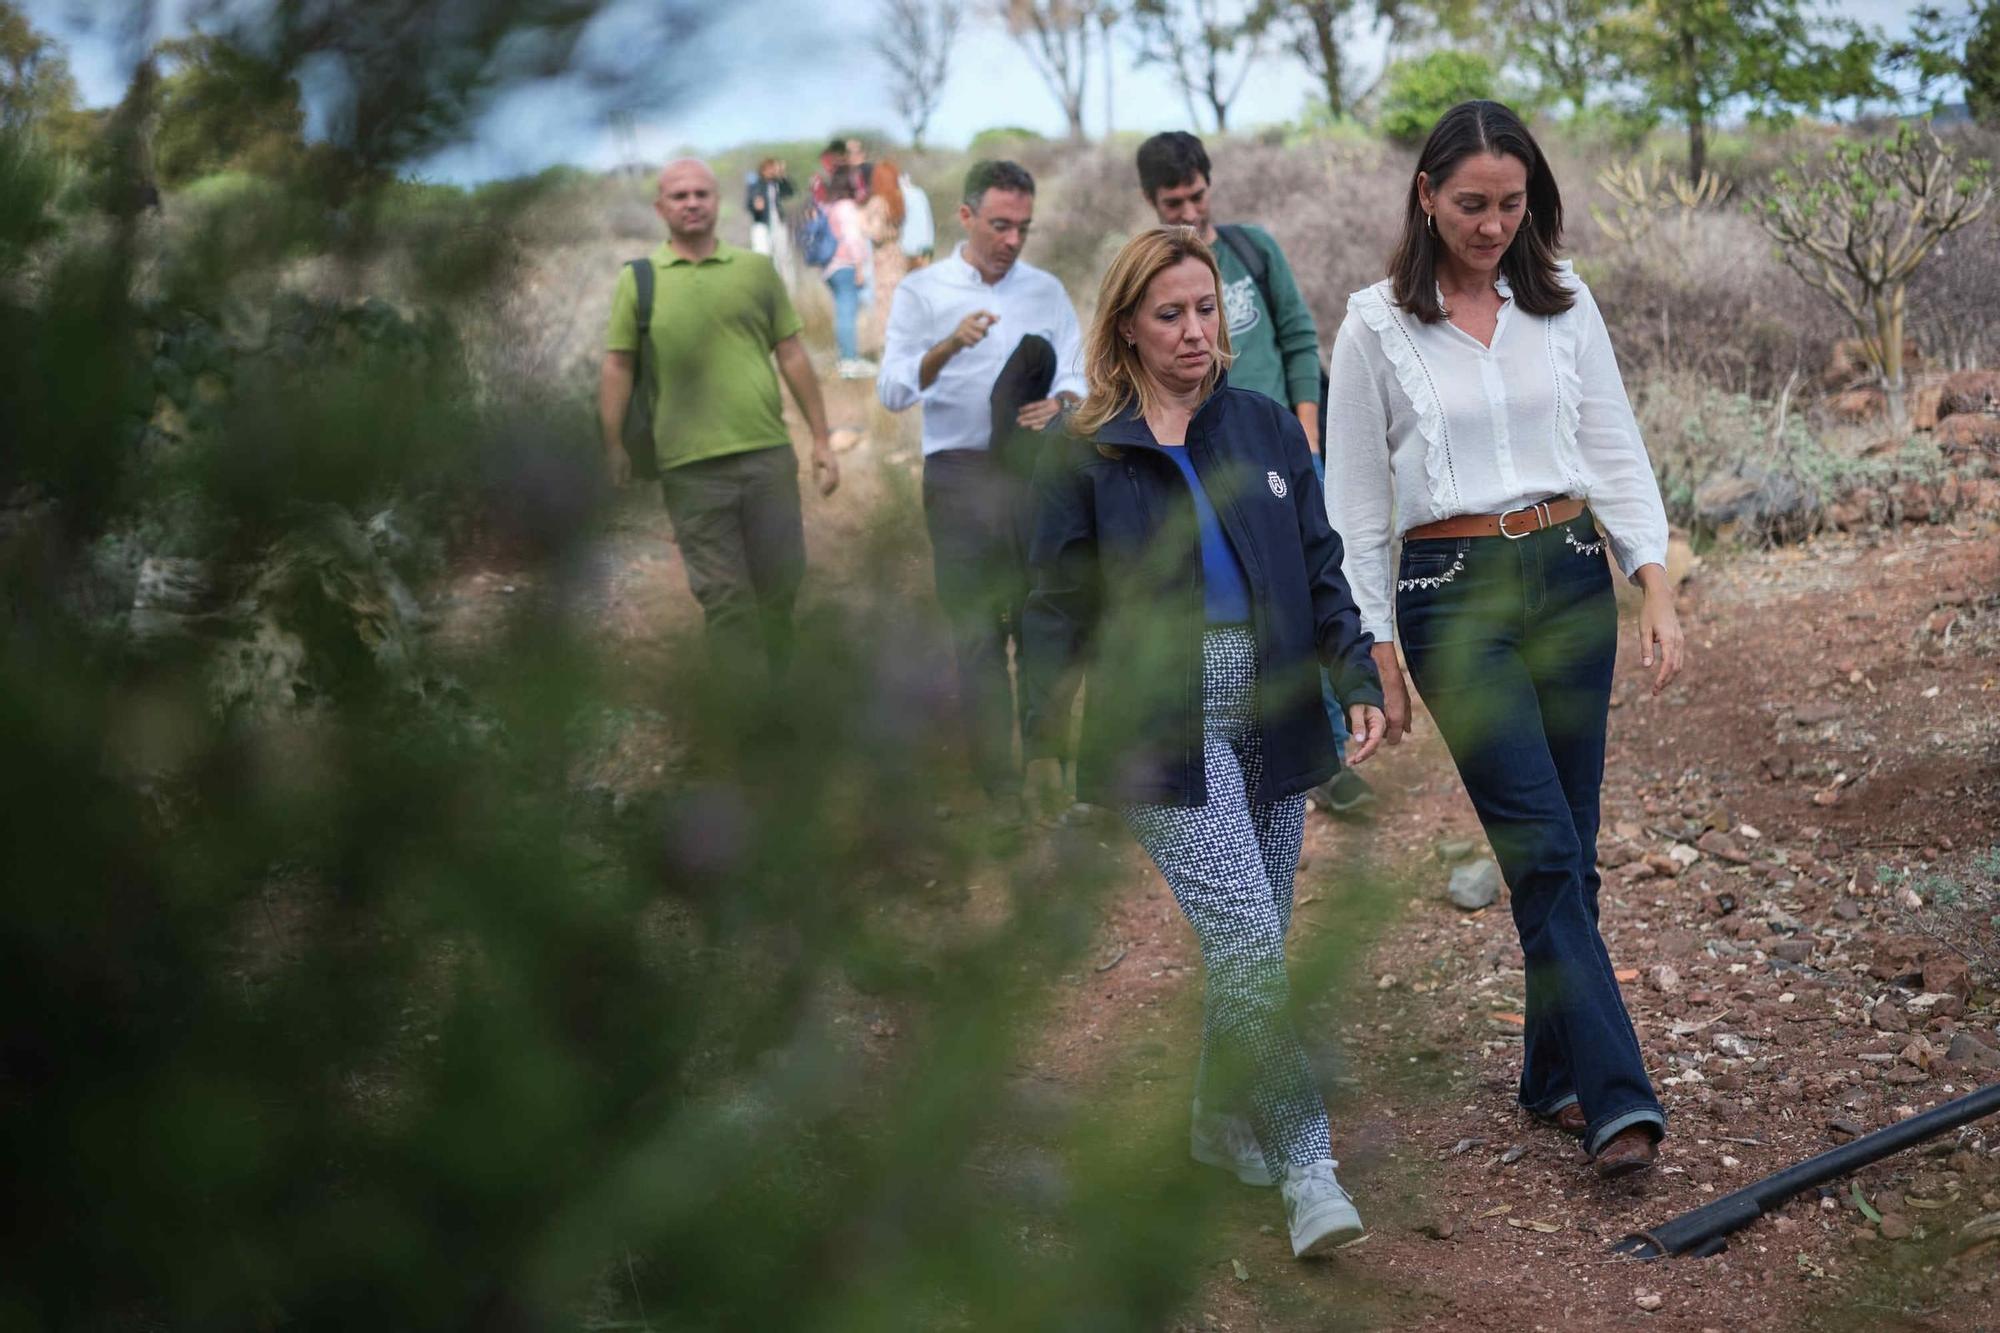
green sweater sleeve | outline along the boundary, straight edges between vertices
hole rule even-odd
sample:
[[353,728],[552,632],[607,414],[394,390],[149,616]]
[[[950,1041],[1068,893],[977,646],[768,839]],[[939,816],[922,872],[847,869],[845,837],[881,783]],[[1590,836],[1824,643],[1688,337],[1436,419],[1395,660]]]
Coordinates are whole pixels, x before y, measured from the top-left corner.
[[1268,257],[1269,298],[1276,306],[1271,312],[1276,343],[1284,370],[1289,406],[1319,402],[1321,365],[1316,325],[1312,313],[1299,290],[1289,263],[1274,239],[1260,227],[1247,229]]

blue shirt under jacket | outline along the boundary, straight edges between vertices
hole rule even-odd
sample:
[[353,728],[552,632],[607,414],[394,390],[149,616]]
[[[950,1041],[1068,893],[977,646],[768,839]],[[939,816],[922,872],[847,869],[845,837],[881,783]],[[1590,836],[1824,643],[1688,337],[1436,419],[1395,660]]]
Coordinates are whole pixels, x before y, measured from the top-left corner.
[[1187,447],[1159,446],[1160,451],[1171,457],[1180,469],[1191,491],[1197,520],[1202,564],[1205,617],[1209,625],[1238,625],[1251,620],[1250,592],[1241,563],[1223,530],[1215,509],[1195,471]]

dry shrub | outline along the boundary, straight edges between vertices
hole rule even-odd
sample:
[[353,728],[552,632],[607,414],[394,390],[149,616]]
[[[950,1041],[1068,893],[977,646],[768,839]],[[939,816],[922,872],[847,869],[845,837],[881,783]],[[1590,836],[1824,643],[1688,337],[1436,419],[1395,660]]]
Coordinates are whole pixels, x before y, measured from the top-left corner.
[[1138,188],[1133,154],[1117,146],[1076,149],[1066,145],[1024,144],[1023,164],[1036,176],[1038,191],[1034,238],[1025,257],[1062,280],[1085,319],[1095,304],[1095,294],[1104,271],[1128,238],[1155,221]]
[[[1671,522],[1701,537],[1764,545],[1801,539],[1827,526],[1829,507],[1857,496],[1873,497],[1869,512],[1889,524],[1907,517],[1946,517],[1951,506],[1939,497],[1947,473],[1935,444],[1922,435],[1899,442],[1883,441],[1879,429],[1821,423],[1794,398],[1781,402],[1724,389],[1696,372],[1684,369],[1637,379],[1628,377],[1634,407]],[[1920,511],[1903,494],[1912,485],[1925,501]]]
[[1266,228],[1283,248],[1316,322],[1323,350],[1329,348],[1345,314],[1348,295],[1381,279],[1397,236],[1403,191],[1407,189],[1410,162],[1405,155],[1371,143],[1355,144],[1334,140],[1315,140],[1291,147],[1263,144],[1231,145],[1229,160],[1216,163],[1217,220],[1253,222]]
[[1844,318],[1779,262],[1754,222],[1736,212],[1697,214],[1683,248],[1671,223],[1640,247],[1617,245],[1586,223],[1589,239],[1580,249],[1579,269],[1591,284],[1629,378],[1690,372],[1731,391],[1774,398],[1792,378],[1814,382],[1831,357],[1834,342],[1851,332]]
[[[1958,369],[2000,365],[2000,237],[2000,204],[1995,204],[1981,221],[1941,242],[1914,276],[1909,287],[1909,329],[1929,363],[1937,368]],[[1947,136],[1947,141],[1961,161],[1981,159],[2000,163],[2000,131],[1965,128]]]

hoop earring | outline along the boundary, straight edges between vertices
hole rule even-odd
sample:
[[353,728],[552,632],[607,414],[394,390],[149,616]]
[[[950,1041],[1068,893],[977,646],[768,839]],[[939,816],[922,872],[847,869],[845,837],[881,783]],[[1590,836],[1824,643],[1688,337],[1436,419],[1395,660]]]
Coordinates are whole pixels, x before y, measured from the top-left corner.
[[1434,240],[1437,235],[1435,224],[1434,214],[1426,211],[1426,231]]
[[1524,228],[1531,228],[1533,224],[1533,215],[1532,210],[1526,210],[1523,224]]

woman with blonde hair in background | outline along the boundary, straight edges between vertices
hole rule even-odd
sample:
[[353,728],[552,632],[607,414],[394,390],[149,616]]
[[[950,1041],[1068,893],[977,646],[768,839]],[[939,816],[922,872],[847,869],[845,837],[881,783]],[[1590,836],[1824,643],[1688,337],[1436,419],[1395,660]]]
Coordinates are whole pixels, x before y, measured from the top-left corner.
[[1207,978],[1190,1153],[1252,1185],[1280,1184],[1294,1255],[1318,1255],[1361,1232],[1361,1219],[1336,1177],[1327,1112],[1289,1015],[1284,948],[1303,833],[1306,792],[1333,773],[1337,759],[1318,690],[1321,665],[1332,674],[1359,742],[1351,762],[1366,760],[1385,734],[1379,684],[1299,420],[1268,397],[1227,386],[1228,345],[1215,258],[1189,227],[1149,230],[1129,242],[1106,273],[1084,349],[1089,393],[1064,436],[1048,444],[1034,477],[1030,591],[1023,619],[1023,685],[1031,797],[1048,809],[1059,797],[1072,694],[1081,676],[1087,685],[1075,775],[1079,798],[1116,807],[1162,874],[1198,937]]

